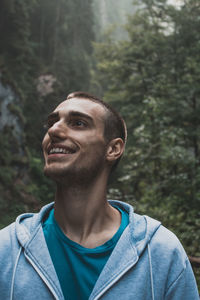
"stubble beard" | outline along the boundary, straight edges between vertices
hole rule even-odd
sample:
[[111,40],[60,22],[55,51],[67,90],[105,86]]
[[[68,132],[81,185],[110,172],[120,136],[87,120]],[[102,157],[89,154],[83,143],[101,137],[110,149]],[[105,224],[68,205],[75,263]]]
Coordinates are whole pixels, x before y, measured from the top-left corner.
[[70,187],[74,186],[85,187],[92,184],[100,175],[103,171],[105,164],[105,153],[101,154],[99,154],[96,158],[91,161],[88,159],[82,164],[83,163],[78,164],[78,163],[72,166],[66,166],[61,167],[59,164],[58,167],[54,166],[50,166],[44,167],[44,174],[59,185],[61,184],[66,185]]

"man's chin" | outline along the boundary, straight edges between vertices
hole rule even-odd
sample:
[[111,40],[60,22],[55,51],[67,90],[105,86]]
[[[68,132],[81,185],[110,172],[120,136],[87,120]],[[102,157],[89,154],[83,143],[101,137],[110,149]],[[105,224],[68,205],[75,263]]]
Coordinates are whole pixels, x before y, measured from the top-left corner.
[[96,179],[98,177],[98,173],[97,170],[90,172],[92,170],[89,170],[85,168],[79,169],[67,167],[65,168],[56,168],[54,165],[53,167],[49,166],[45,166],[44,169],[44,175],[46,176],[58,184],[66,184],[69,186],[86,186],[91,185],[92,181]]
[[70,170],[72,169],[68,167],[62,168],[58,167],[57,169],[55,165],[53,166],[45,166],[43,171],[45,176],[46,176],[56,182],[62,182],[67,180],[67,181],[74,177],[74,170]]
[[56,181],[61,177],[64,175],[61,173],[64,173],[60,171],[62,170],[56,170],[58,169],[48,167],[44,167],[44,170],[43,171],[45,176],[55,181]]

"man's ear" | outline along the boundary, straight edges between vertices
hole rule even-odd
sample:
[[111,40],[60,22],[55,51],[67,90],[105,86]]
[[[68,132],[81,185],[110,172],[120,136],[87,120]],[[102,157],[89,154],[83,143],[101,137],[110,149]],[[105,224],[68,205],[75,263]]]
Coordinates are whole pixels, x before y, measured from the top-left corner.
[[122,139],[120,138],[116,138],[112,140],[111,140],[108,145],[106,157],[107,161],[112,162],[113,162],[118,159],[122,155],[124,151],[124,147],[125,145]]

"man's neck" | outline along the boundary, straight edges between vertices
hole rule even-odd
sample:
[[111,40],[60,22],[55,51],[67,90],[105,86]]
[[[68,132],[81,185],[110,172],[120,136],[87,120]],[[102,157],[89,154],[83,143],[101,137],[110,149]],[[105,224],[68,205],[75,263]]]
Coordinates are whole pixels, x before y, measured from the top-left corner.
[[120,213],[107,202],[106,197],[106,182],[102,184],[102,179],[99,183],[98,180],[92,184],[86,187],[80,186],[73,186],[69,187],[68,185],[60,184],[57,187],[55,202],[55,219],[67,237],[87,248],[94,248],[104,243],[112,237],[118,229],[120,225],[121,219]]

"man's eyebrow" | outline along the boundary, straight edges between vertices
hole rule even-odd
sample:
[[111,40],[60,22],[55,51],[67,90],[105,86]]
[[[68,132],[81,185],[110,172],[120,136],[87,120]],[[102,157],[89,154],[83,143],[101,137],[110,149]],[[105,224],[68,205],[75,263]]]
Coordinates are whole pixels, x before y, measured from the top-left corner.
[[70,111],[69,114],[70,117],[81,117],[87,119],[92,122],[94,122],[92,117],[90,115],[77,111]]
[[[88,114],[77,111],[69,111],[68,117],[80,117],[86,119],[91,122],[94,122],[92,117],[89,115]],[[59,119],[59,112],[53,112],[49,114],[47,118],[47,121],[49,121],[53,119]]]
[[50,113],[47,117],[47,121],[53,119],[58,119],[59,117],[59,113],[57,112],[54,112]]

